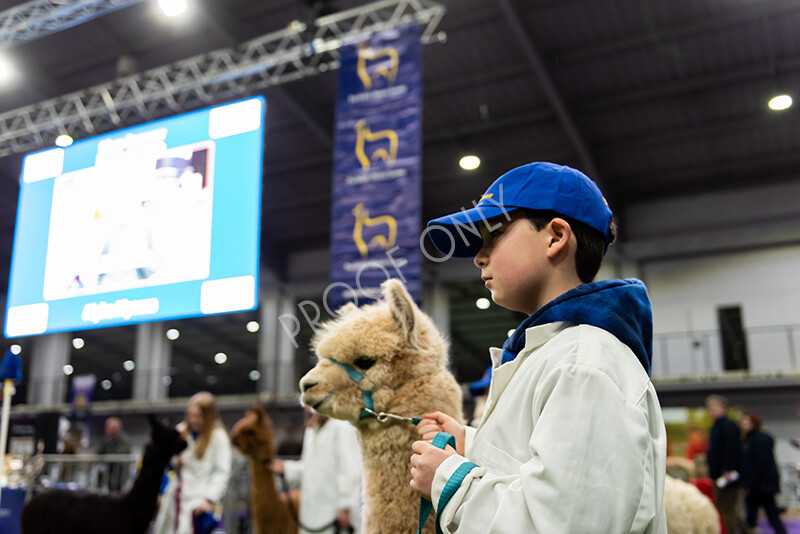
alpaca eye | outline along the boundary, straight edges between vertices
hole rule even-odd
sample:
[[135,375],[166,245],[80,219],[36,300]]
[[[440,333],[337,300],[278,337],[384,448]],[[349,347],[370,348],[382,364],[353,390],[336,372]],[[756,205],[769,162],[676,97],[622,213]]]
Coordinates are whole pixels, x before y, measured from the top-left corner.
[[376,360],[372,358],[362,356],[356,359],[353,363],[358,367],[362,369],[366,370],[372,367],[376,362]]

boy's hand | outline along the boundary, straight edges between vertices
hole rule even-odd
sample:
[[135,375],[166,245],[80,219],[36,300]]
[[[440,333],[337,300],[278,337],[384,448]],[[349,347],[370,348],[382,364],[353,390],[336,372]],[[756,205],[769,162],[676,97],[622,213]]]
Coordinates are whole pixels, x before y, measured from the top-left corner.
[[415,454],[411,458],[411,473],[412,479],[410,483],[411,488],[419,493],[424,497],[429,500],[431,499],[431,489],[432,483],[436,470],[443,461],[457,452],[452,447],[446,446],[444,450],[440,449],[425,441],[417,441],[413,443],[412,448]]
[[464,454],[465,438],[466,432],[464,427],[453,418],[441,412],[435,412],[430,414],[425,414],[422,421],[417,426],[417,430],[420,435],[422,440],[431,443],[437,433],[441,431],[446,432],[454,436],[456,441],[456,452],[463,456]]

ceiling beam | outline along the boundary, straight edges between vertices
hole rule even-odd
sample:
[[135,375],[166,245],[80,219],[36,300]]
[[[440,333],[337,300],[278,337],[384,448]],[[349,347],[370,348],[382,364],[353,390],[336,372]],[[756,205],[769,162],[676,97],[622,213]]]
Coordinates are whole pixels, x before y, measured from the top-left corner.
[[516,7],[511,4],[512,0],[498,0],[501,8],[512,33],[521,47],[525,57],[532,68],[550,104],[554,109],[579,157],[584,171],[596,181],[601,182],[597,168],[587,145],[580,131],[559,90],[556,86],[538,50],[521,21],[522,18]]

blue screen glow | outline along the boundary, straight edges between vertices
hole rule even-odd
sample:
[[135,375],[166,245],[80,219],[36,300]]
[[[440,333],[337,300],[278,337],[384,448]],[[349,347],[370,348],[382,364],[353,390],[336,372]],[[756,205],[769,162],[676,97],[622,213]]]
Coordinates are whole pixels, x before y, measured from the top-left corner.
[[262,158],[266,101],[257,97],[169,118],[82,140],[67,148],[54,148],[30,154],[24,158],[8,292],[5,329],[6,338],[255,309],[257,305]]

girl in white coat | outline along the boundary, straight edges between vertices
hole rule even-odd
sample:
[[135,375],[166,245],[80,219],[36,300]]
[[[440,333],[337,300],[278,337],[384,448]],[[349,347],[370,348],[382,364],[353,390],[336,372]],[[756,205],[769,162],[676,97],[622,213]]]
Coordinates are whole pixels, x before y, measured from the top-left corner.
[[231,449],[230,440],[219,418],[213,395],[207,392],[199,392],[190,398],[185,418],[177,427],[188,443],[188,447],[172,460],[177,475],[171,477],[163,496],[155,524],[154,534],[193,534],[193,517],[206,512],[214,513],[215,504],[219,503],[226,489],[231,469]]

